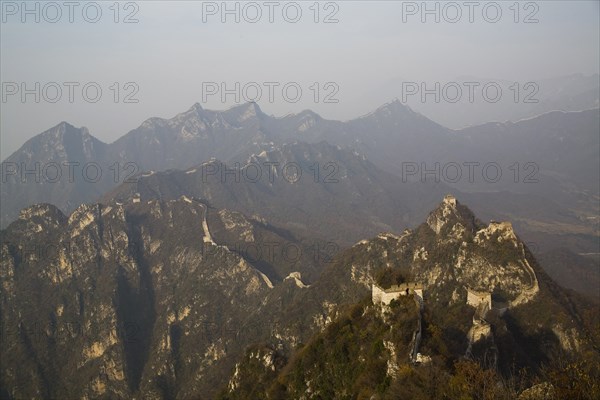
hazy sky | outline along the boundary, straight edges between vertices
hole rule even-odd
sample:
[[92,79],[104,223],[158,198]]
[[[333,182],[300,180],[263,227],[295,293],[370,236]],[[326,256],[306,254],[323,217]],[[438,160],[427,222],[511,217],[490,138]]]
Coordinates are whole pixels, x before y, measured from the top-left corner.
[[[462,76],[528,81],[576,73],[593,74],[599,72],[599,1],[554,1],[520,2],[518,17],[512,1],[498,1],[502,15],[497,18],[491,2],[478,2],[469,23],[469,8],[460,0],[457,8],[442,2],[428,2],[428,8],[440,7],[440,23],[436,22],[433,13],[422,23],[421,2],[365,1],[309,2],[273,2],[273,22],[269,21],[269,7],[262,0],[252,4],[231,2],[229,8],[238,7],[240,22],[236,23],[234,14],[222,15],[221,2],[171,2],[156,1],[120,2],[118,9],[113,2],[74,2],[73,22],[69,21],[69,8],[61,1],[48,5],[42,2],[29,3],[34,13],[22,15],[22,2],[1,1],[2,11],[0,69],[2,85],[1,122],[1,158],[5,158],[31,137],[65,120],[76,126],[87,126],[93,135],[109,143],[152,116],[171,117],[198,102],[208,109],[224,109],[236,103],[233,93],[228,95],[224,104],[219,93],[212,95],[206,90],[222,83],[234,91],[236,82],[247,89],[246,95],[253,98],[257,85],[263,91],[259,104],[264,111],[278,116],[310,108],[327,118],[348,119],[371,111],[375,105],[361,103],[361,97],[390,81],[399,79],[449,81]],[[23,85],[34,92],[21,98]],[[293,103],[297,87],[303,89],[298,101]],[[460,21],[452,23],[458,9],[462,13]],[[298,22],[293,23],[298,7],[302,12]],[[93,103],[97,86],[103,94]],[[327,94],[338,103],[324,103]],[[273,103],[269,102],[269,87],[273,88]],[[138,103],[125,103],[127,94]],[[123,23],[127,15],[137,23]],[[282,87],[287,84],[288,98],[284,97]],[[258,9],[263,15],[253,24]],[[523,23],[528,16],[538,23]],[[338,22],[323,23],[326,16]],[[69,100],[69,87],[73,89],[72,104]],[[103,15],[95,17],[98,7]],[[87,99],[82,89],[86,83]],[[39,11],[36,23],[36,3]]]

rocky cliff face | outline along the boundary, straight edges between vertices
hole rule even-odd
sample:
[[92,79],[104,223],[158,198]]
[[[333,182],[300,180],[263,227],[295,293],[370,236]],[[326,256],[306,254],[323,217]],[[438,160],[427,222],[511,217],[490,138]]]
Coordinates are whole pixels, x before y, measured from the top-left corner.
[[[563,353],[575,355],[588,351],[595,342],[577,305],[537,267],[534,259],[507,223],[484,224],[454,198],[447,197],[420,226],[399,235],[387,233],[360,242],[330,259],[331,254],[324,254],[325,265],[314,261],[314,250],[303,240],[260,219],[225,209],[215,209],[203,201],[183,196],[172,200],[132,199],[80,206],[68,217],[52,206],[42,204],[25,209],[18,220],[1,232],[0,296],[0,328],[2,334],[0,384],[4,398],[212,398],[221,387],[232,398],[248,398],[271,389],[278,393],[288,387],[294,393],[310,390],[314,398],[325,380],[334,391],[357,379],[388,385],[409,368],[410,361],[450,363],[467,355],[474,360],[494,354],[494,364],[503,372],[515,364],[535,368]],[[371,286],[384,278],[417,282],[423,287],[422,307],[409,296],[389,313],[371,302]],[[242,243],[262,246],[271,242],[296,245],[303,255],[297,259],[260,259],[239,249]],[[333,361],[346,354],[341,365],[368,362],[358,369],[339,369],[353,374],[319,375],[326,363],[317,368],[309,361],[325,343]],[[480,310],[477,295],[469,300],[468,293],[487,293],[493,306]],[[281,372],[295,370],[292,381]],[[275,380],[282,385],[270,388]]]
[[[245,398],[251,393],[267,393],[258,398],[280,399],[289,398],[322,398],[341,391],[348,396],[379,396],[389,399],[395,393],[404,393],[408,396],[448,396],[450,389],[440,389],[439,394],[422,382],[439,379],[441,388],[457,371],[447,366],[465,359],[494,371],[498,396],[515,397],[519,391],[498,383],[501,378],[511,379],[515,369],[528,368],[535,377],[542,365],[550,365],[563,357],[580,360],[587,350],[598,356],[593,349],[598,339],[582,319],[581,309],[540,269],[526,247],[514,233],[510,223],[493,221],[487,225],[478,220],[470,210],[448,195],[421,226],[400,235],[381,234],[371,240],[364,240],[337,256],[335,262],[308,291],[328,292],[333,306],[327,314],[325,300],[321,309],[324,323],[313,326],[314,336],[294,352],[285,352],[274,343],[263,350],[280,361],[267,370],[254,364],[251,353],[237,364],[229,385],[221,395],[228,399]],[[391,278],[397,281],[416,282],[423,290],[423,299],[400,293],[390,306],[373,304],[370,295],[372,285]],[[369,364],[369,373],[363,368]]]
[[218,378],[220,371],[231,363],[230,357],[242,346],[236,336],[243,330],[246,317],[258,307],[262,298],[273,288],[269,278],[227,247],[214,243],[206,222],[207,206],[199,201],[183,198],[175,201],[81,206],[68,219],[54,207],[45,205],[35,206],[23,211],[19,220],[2,233],[2,384],[3,390],[16,397],[71,398],[187,398],[211,390],[211,381]]
[[442,184],[438,185],[402,182],[400,178],[384,172],[356,152],[323,142],[312,144],[297,142],[259,153],[230,164],[212,160],[181,171],[176,170],[142,175],[133,182],[123,184],[105,195],[103,199],[125,201],[139,194],[143,201],[154,198],[173,199],[183,195],[205,199],[215,206],[265,218],[268,222],[285,228],[303,237],[319,237],[345,245],[350,245],[360,239],[373,236],[380,232],[401,229],[412,223],[418,224],[448,188]]

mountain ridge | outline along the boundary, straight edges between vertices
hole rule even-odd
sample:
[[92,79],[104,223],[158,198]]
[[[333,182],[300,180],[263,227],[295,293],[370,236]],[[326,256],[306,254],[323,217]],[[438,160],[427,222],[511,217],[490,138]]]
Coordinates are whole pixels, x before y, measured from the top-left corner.
[[[17,169],[16,176],[25,174],[18,168],[24,154],[31,153],[25,160],[44,163],[65,161],[60,158],[47,156],[26,149],[43,138],[45,133],[61,126],[60,124],[27,141],[27,145],[18,150],[3,161],[3,206],[2,221],[3,225],[16,216],[18,207],[41,201],[51,201],[67,212],[79,203],[94,200],[101,193],[121,182],[124,175],[150,170],[185,169],[214,157],[221,159],[226,162],[243,154],[259,153],[267,146],[279,145],[289,140],[299,140],[313,142],[327,141],[333,144],[351,147],[373,160],[381,167],[399,175],[405,174],[404,163],[416,161],[413,154],[418,153],[424,163],[444,162],[443,153],[460,144],[455,141],[471,137],[468,143],[484,136],[471,134],[487,127],[498,129],[498,125],[485,125],[454,131],[441,127],[396,101],[380,107],[371,114],[345,122],[324,120],[311,111],[308,126],[306,121],[293,122],[303,113],[277,118],[270,117],[260,111],[249,125],[236,120],[235,115],[250,107],[260,110],[257,104],[251,103],[242,104],[220,112],[205,110],[197,103],[188,110],[169,119],[153,118],[146,120],[143,124],[108,145],[89,135],[98,148],[90,147],[85,159],[72,161],[97,163],[103,175],[97,185],[103,187],[87,196],[82,188],[87,182],[80,175],[72,182],[59,181],[63,190],[73,194],[55,200],[47,187],[40,188],[40,182],[33,182],[29,179],[17,186],[11,169]],[[391,108],[395,110],[396,119],[403,120],[402,115],[416,116],[426,124],[420,127],[412,123],[401,126],[378,126],[377,113]],[[565,118],[575,115],[590,120],[586,115],[596,114],[593,110],[589,112],[567,113],[560,114]],[[373,130],[364,125],[365,121],[383,132],[366,136],[360,132]],[[529,120],[504,126],[506,130],[532,121]],[[456,158],[471,161],[464,152],[460,150]],[[62,167],[62,177],[70,176],[68,168]],[[528,188],[513,184],[509,187],[522,191]],[[516,159],[523,164],[527,161],[536,162],[534,158]],[[210,123],[217,124],[219,132],[213,132]],[[579,170],[570,170],[570,176],[577,177]],[[484,153],[478,158],[494,159]],[[595,148],[587,143],[583,146],[588,150]],[[446,144],[439,135],[451,141]],[[389,135],[394,130],[402,135]],[[59,143],[57,147],[65,147],[66,143]],[[535,121],[549,118],[536,117]],[[375,142],[373,135],[380,136]],[[407,150],[400,150],[408,144]]]
[[[286,143],[302,141],[317,147],[322,141],[354,151],[376,165],[380,170],[400,177],[404,192],[417,190],[414,195],[400,196],[407,204],[418,205],[417,215],[422,215],[439,195],[453,190],[436,188],[435,181],[466,195],[474,208],[492,218],[509,218],[520,232],[542,252],[548,252],[565,242],[571,252],[588,254],[596,251],[598,241],[597,216],[600,177],[597,172],[600,122],[598,110],[548,114],[529,120],[508,124],[489,124],[457,131],[448,130],[421,117],[397,101],[379,107],[379,113],[345,122],[326,120],[309,111],[279,118],[270,117],[261,112],[257,104],[246,103],[222,112],[204,110],[198,103],[174,117],[139,127],[111,144],[89,141],[88,151],[83,151],[83,140],[73,140],[65,149],[75,149],[73,157],[56,155],[54,150],[35,152],[23,159],[28,170],[39,167],[41,178],[23,172],[18,156],[2,164],[3,183],[0,192],[2,208],[0,225],[4,226],[17,216],[21,207],[40,202],[51,202],[68,214],[80,204],[95,201],[124,182],[129,183],[141,175],[164,170],[189,168],[215,157],[230,167],[236,163],[245,164],[250,156],[276,150]],[[572,258],[581,274],[589,274],[589,255],[583,260]],[[484,167],[491,164],[489,171],[502,173],[498,181],[485,174]],[[52,182],[57,164],[61,169],[59,182]],[[417,193],[431,200],[420,207]],[[370,189],[365,183],[359,193],[365,198]],[[386,116],[389,109],[398,109],[397,117]],[[344,164],[333,157],[325,163]],[[378,218],[384,223],[395,213]],[[69,167],[62,162],[74,162],[80,165]],[[458,165],[458,181],[453,180],[455,170]],[[472,171],[464,164],[479,165]],[[381,224],[378,230],[394,230]],[[239,119],[249,110],[249,119]],[[98,182],[93,178],[101,172]],[[578,286],[590,292],[588,286]],[[495,196],[511,200],[505,202]]]
[[[390,399],[401,394],[413,398],[457,398],[468,395],[473,396],[485,386],[493,398],[515,398],[539,381],[542,365],[555,372],[545,376],[547,383],[562,396],[592,398],[599,389],[581,377],[563,383],[556,376],[564,372],[558,360],[563,351],[572,355],[599,340],[591,323],[583,323],[579,300],[568,298],[537,265],[531,254],[506,222],[483,223],[452,197],[446,197],[423,224],[400,235],[381,234],[372,239],[362,241],[338,256],[309,291],[333,293],[337,310],[326,317],[323,324],[316,324],[310,339],[291,351],[272,340],[250,347],[232,370],[229,383],[222,388],[219,399],[243,399],[251,394],[260,399],[311,398],[333,397],[342,393],[351,398],[357,397]],[[398,291],[388,306],[377,304],[374,284],[390,288],[390,278],[395,282],[416,282],[423,289],[410,295]],[[466,366],[481,375],[489,374],[487,383],[479,382],[475,376],[465,377],[473,386],[452,386],[452,381],[459,378]],[[598,358],[597,347],[583,364],[572,364],[594,376],[594,357]],[[414,332],[423,332],[416,359],[412,358],[415,341]],[[533,286],[526,268],[529,262],[535,280]],[[467,250],[467,262],[460,262],[462,248]],[[514,375],[522,368],[532,368],[521,376]],[[323,299],[321,309],[327,310],[329,303]],[[521,267],[513,270],[512,262],[521,263]],[[418,309],[423,308],[419,323]],[[521,290],[512,286],[517,282]],[[483,304],[490,306],[480,311]]]
[[[227,382],[229,372],[242,368],[248,347],[266,343],[283,357],[277,365],[295,370],[294,352],[325,334],[343,347],[345,338],[335,339],[341,328],[355,324],[345,318],[364,318],[365,331],[393,344],[374,344],[381,361],[374,364],[378,379],[389,379],[382,389],[394,382],[395,371],[406,367],[407,347],[417,323],[413,316],[398,326],[400,336],[386,336],[390,320],[383,318],[370,299],[372,284],[390,278],[423,283],[423,335],[418,351],[438,365],[451,364],[468,352],[476,360],[499,345],[497,367],[505,372],[513,359],[537,372],[544,360],[553,360],[563,351],[580,358],[598,338],[588,334],[594,315],[583,313],[590,305],[570,296],[548,278],[507,223],[481,224],[470,210],[448,195],[419,226],[400,235],[380,234],[335,255],[309,285],[300,279],[308,270],[304,261],[287,265],[279,259],[272,266],[279,271],[279,280],[267,279],[260,264],[230,247],[235,242],[260,243],[259,233],[281,232],[237,213],[212,208],[200,199],[181,197],[175,200],[136,199],[81,206],[68,217],[51,204],[26,208],[20,218],[0,233],[2,256],[0,283],[3,289],[0,301],[3,335],[1,388],[27,396],[62,397],[66,395],[121,398],[184,398],[217,394],[216,382]],[[469,302],[469,289],[487,291],[494,302],[508,302],[507,311],[492,311],[484,317],[494,329],[483,331],[481,338],[470,339],[475,309]],[[307,391],[303,372],[292,382],[283,375],[275,379],[252,379],[252,385],[280,383],[292,391]],[[529,295],[521,296],[532,284],[524,266],[529,261],[540,287]],[[416,315],[413,300],[401,303],[402,315]],[[287,369],[270,369],[274,359],[267,354],[266,365],[276,376]],[[247,387],[242,375],[240,383],[230,387],[233,391]],[[59,377],[76,376],[68,386]],[[356,355],[363,354],[369,361],[372,353],[357,349]],[[286,239],[280,235],[271,239],[283,244]],[[334,386],[342,376],[327,378]],[[315,379],[313,388],[321,387],[323,379]],[[45,248],[45,252],[30,251],[37,246]],[[523,346],[534,346],[526,351],[518,350]],[[269,386],[256,393],[268,393]]]

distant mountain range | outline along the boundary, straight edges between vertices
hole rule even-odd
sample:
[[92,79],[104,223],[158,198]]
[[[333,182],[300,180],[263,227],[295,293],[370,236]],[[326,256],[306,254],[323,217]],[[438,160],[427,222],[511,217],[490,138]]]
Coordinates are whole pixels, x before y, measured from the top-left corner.
[[[171,119],[151,118],[113,143],[106,144],[96,139],[84,128],[76,128],[64,122],[31,139],[2,163],[2,185],[0,191],[2,227],[15,219],[21,208],[38,203],[52,203],[68,214],[81,204],[96,201],[113,189],[116,196],[129,197],[138,192],[144,198],[176,198],[183,194],[208,199],[218,207],[233,209],[250,215],[261,214],[274,223],[281,223],[301,235],[311,235],[345,245],[383,230],[399,231],[417,224],[443,193],[452,192],[466,199],[478,214],[490,219],[510,219],[519,233],[540,255],[561,247],[572,254],[571,260],[579,275],[592,277],[579,282],[598,282],[600,274],[589,269],[590,261],[598,258],[598,250],[599,151],[600,114],[598,109],[574,112],[553,112],[515,123],[489,123],[457,131],[447,129],[394,100],[365,116],[345,122],[326,120],[309,110],[279,118],[265,115],[255,103],[242,104],[225,111],[208,111],[197,104]],[[270,168],[263,163],[280,162],[279,167],[301,165],[303,174],[302,181],[291,183],[281,175],[271,184],[266,178]],[[221,170],[256,171],[256,165],[261,166],[262,180],[256,183],[247,176],[235,183],[235,172],[222,177]],[[595,286],[579,283],[571,286],[588,293],[595,293]],[[212,165],[199,168],[205,161]]]
[[[555,112],[515,123],[496,124],[492,123],[459,131],[446,129],[396,101],[379,108],[369,115],[346,122],[324,120],[310,110],[278,119],[263,114],[256,103],[244,104],[222,112],[204,110],[198,104],[169,120],[152,118],[111,144],[105,144],[92,137],[85,128],[75,128],[64,122],[31,139],[2,163],[2,225],[14,219],[22,207],[44,201],[49,202],[68,212],[82,202],[92,201],[108,189],[141,172],[153,170],[186,169],[214,157],[224,162],[245,161],[251,156],[292,141],[315,143],[323,141],[358,151],[380,167],[412,180],[425,176],[470,191],[508,190],[523,193],[552,193],[570,203],[574,191],[579,196],[591,196],[591,203],[599,193],[598,152],[599,109],[572,113]],[[55,163],[63,169],[58,180],[55,166],[48,163]],[[487,163],[497,163],[491,168],[484,169]],[[495,181],[498,166],[502,175]],[[102,176],[94,183],[99,168]],[[80,163],[68,167],[65,162]],[[480,163],[470,167],[463,163]],[[75,174],[69,183],[70,172]]]
[[[479,125],[490,122],[514,122],[554,111],[578,111],[599,108],[600,75],[571,74],[547,79],[534,79],[518,81],[490,77],[470,76],[460,76],[453,79],[433,81],[419,81],[403,78],[392,79],[375,87],[369,92],[361,93],[360,97],[348,103],[348,107],[355,109],[364,109],[365,105],[375,107],[391,98],[398,97],[405,104],[443,126],[456,129]],[[487,84],[489,88],[488,100],[483,96],[484,88]],[[502,92],[496,93],[498,86]],[[472,94],[468,85],[472,85]],[[435,93],[439,96],[436,102]],[[423,98],[423,93],[429,93]]]
[[[399,177],[381,170],[366,159],[353,151],[322,142],[315,144],[298,142],[287,144],[248,158],[241,169],[214,159],[185,170],[173,170],[141,175],[134,182],[122,184],[102,197],[103,202],[117,201],[129,202],[136,198],[146,201],[151,199],[172,200],[184,196],[201,198],[218,208],[226,208],[253,215],[306,237],[317,237],[345,245],[351,245],[362,238],[372,236],[382,231],[397,231],[416,224],[426,216],[428,211],[449,188],[442,184],[403,183]],[[238,171],[237,178],[232,172]]]

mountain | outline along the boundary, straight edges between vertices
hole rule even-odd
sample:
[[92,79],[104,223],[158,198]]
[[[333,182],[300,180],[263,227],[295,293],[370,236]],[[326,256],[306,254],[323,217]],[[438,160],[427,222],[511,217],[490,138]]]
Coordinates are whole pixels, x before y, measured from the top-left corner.
[[[529,119],[553,111],[578,111],[599,108],[600,78],[598,74],[572,74],[553,78],[515,81],[490,77],[472,76],[460,76],[447,81],[416,81],[412,79],[398,78],[389,80],[366,93],[362,93],[353,101],[345,102],[350,109],[363,109],[376,106],[391,98],[400,97],[404,104],[443,126],[453,129],[460,129],[492,122],[516,122],[523,119]],[[487,94],[489,101],[484,97],[484,85],[490,86]],[[495,88],[500,88],[501,93],[497,96]],[[423,100],[424,89],[429,91]],[[468,85],[474,85],[471,93]],[[437,103],[435,96],[436,91],[438,96]]]
[[[306,341],[288,351],[274,340],[250,347],[232,371],[232,376],[220,395],[222,399],[353,398],[457,398],[475,396],[494,398],[516,398],[522,391],[543,379],[562,398],[593,398],[599,394],[598,386],[591,383],[597,374],[598,340],[594,307],[564,291],[546,275],[507,222],[482,223],[464,206],[449,195],[428,217],[426,223],[401,235],[382,234],[371,240],[362,241],[338,256],[319,281],[304,291],[319,293],[353,294],[354,300],[346,298],[336,304],[346,304]],[[566,371],[557,369],[566,358],[570,364],[569,368],[580,368],[571,381],[561,381],[558,377]],[[393,300],[387,305],[381,304],[381,293],[374,284],[389,289]],[[577,375],[583,369],[590,376]]]
[[[187,111],[169,119],[152,118],[111,144],[103,144],[87,134],[80,139],[59,133],[68,125],[62,124],[33,138],[3,162],[2,217],[3,226],[15,218],[21,208],[42,201],[54,204],[67,213],[83,202],[95,201],[98,195],[144,171],[160,171],[168,169],[186,169],[215,157],[227,163],[245,161],[249,156],[294,141],[317,143],[322,141],[358,151],[381,168],[407,179],[419,180],[430,170],[429,177],[467,191],[505,190],[546,195],[550,192],[564,203],[572,201],[577,195],[586,196],[587,207],[598,195],[598,141],[597,132],[600,126],[598,109],[572,113],[556,112],[515,123],[487,124],[458,131],[448,130],[394,100],[365,116],[345,122],[327,120],[310,111],[278,118],[265,115],[255,103],[247,103],[221,112],[204,110],[197,103]],[[483,174],[483,166],[490,162],[500,165],[501,180],[491,182]],[[32,169],[39,162],[43,179],[32,179],[23,172]],[[45,168],[52,161],[62,166],[61,179],[55,180],[52,167]],[[459,164],[461,177],[457,179],[445,167],[450,163]],[[66,161],[80,162],[72,179],[68,167],[61,164]],[[480,162],[473,179],[464,163]],[[83,146],[84,137],[91,145]],[[68,131],[78,130],[69,126]],[[73,150],[64,153],[63,148]]]
[[[351,395],[355,386],[342,386],[359,376],[364,393],[384,392],[398,383],[395,373],[422,373],[407,360],[417,344],[421,359],[439,365],[441,377],[452,372],[450,366],[465,355],[475,363],[490,354],[500,372],[509,371],[512,365],[531,368],[533,382],[543,366],[564,355],[574,360],[593,361],[597,355],[596,310],[582,299],[563,290],[544,273],[508,223],[482,224],[469,209],[449,196],[418,227],[399,236],[387,233],[362,241],[315,268],[323,271],[311,284],[304,280],[307,258],[292,265],[279,258],[266,270],[260,261],[227,246],[233,242],[260,243],[261,238],[294,244],[304,251],[310,251],[283,229],[233,211],[212,208],[205,200],[183,197],[176,200],[134,200],[81,206],[68,217],[52,205],[39,204],[23,211],[18,220],[0,233],[2,257],[0,311],[2,335],[0,385],[3,397],[116,398],[213,398],[222,387],[224,396],[249,397],[243,390],[254,390],[253,399],[269,393],[317,393],[326,388]],[[372,303],[372,284],[384,286],[409,281],[422,287],[422,303],[407,297],[382,314],[382,305]],[[287,273],[286,265],[297,269],[282,279],[269,279]],[[317,353],[324,364],[321,369],[312,362]],[[486,297],[491,301],[490,309],[480,307]],[[331,366],[347,365],[334,375]],[[415,332],[420,332],[420,340],[415,342]]]
[[[598,166],[600,162],[600,140],[597,133],[600,129],[600,112],[598,108],[579,112],[552,112],[514,123],[489,123],[454,131],[436,124],[396,100],[363,117],[343,123],[332,123],[328,121],[312,124],[301,132],[299,128],[290,138],[313,142],[325,140],[333,144],[354,148],[384,170],[394,173],[406,180],[436,179],[464,191],[481,192],[508,190],[518,193],[551,194],[565,203],[580,200],[578,196],[587,197],[587,203],[595,204],[600,191]],[[487,164],[497,165],[489,171],[485,169]],[[470,173],[467,162],[475,165]]]
[[343,245],[348,245],[382,231],[400,231],[425,217],[428,211],[448,188],[442,184],[430,184],[404,183],[397,177],[381,170],[358,153],[323,142],[312,144],[295,142],[250,156],[242,163],[229,165],[218,160],[208,161],[184,171],[175,170],[141,175],[133,183],[125,183],[103,196],[103,201],[114,199],[124,202],[137,196],[143,201],[151,199],[174,199],[184,196],[202,198],[218,207],[235,210],[248,215],[256,215],[272,223],[298,233],[302,237],[318,237]]
[[[244,330],[252,315],[288,268],[294,267],[295,276],[319,270],[321,255],[302,243],[291,241],[285,231],[271,229],[263,223],[228,210],[215,210],[201,201],[183,197],[178,200],[82,205],[67,217],[54,206],[42,204],[23,210],[19,218],[0,234],[2,245],[0,317],[2,333],[0,386],[3,398],[41,397],[46,398],[174,398],[187,398],[212,391],[216,382],[221,382],[236,356],[254,336]],[[273,255],[266,257],[238,246],[245,242],[255,250],[266,243],[275,243]],[[282,256],[280,248],[298,249],[299,255]],[[239,245],[230,249],[231,242]]]
[[[222,206],[251,215],[258,213],[291,227],[286,215],[291,215],[301,236],[316,234],[326,240],[349,244],[383,230],[399,231],[423,218],[442,193],[452,192],[466,199],[477,213],[492,219],[511,219],[518,233],[542,255],[559,245],[582,257],[569,258],[578,275],[589,275],[589,260],[596,256],[599,240],[598,223],[600,145],[597,133],[600,129],[599,109],[576,112],[553,112],[513,123],[490,123],[457,131],[444,128],[407,107],[395,100],[364,116],[347,122],[327,120],[309,110],[279,118],[265,115],[255,103],[242,104],[225,111],[206,111],[197,104],[171,119],[152,118],[110,145],[94,139],[84,128],[78,129],[64,123],[32,139],[2,163],[2,184],[0,191],[2,226],[16,218],[21,208],[41,202],[54,204],[67,214],[80,204],[96,201],[105,193],[124,183],[133,187],[139,179],[175,179],[183,185],[175,190],[168,184],[176,198],[185,193],[216,199]],[[227,167],[241,170],[250,163],[271,162],[262,158],[263,152],[274,160],[297,162],[304,167],[303,181],[296,185],[280,179],[272,184],[253,183],[246,176],[239,185],[216,185],[214,175],[207,176],[210,186],[172,171],[162,175],[168,169],[191,170],[205,162],[218,163],[204,169]],[[311,185],[316,192],[306,190],[310,176],[326,179],[328,174],[337,174],[336,169],[350,171],[348,180]],[[354,151],[371,163],[369,167],[360,166],[350,156]],[[346,218],[337,228],[331,219],[341,214],[355,216],[356,222]],[[22,171],[34,169],[39,164],[41,180]],[[558,278],[561,266],[549,263],[549,272]],[[323,141],[343,149],[325,151]],[[61,179],[54,179],[57,165],[61,167]],[[262,165],[261,171],[266,177],[271,167]],[[294,146],[296,153],[283,154]]]
[[598,164],[598,153],[596,149],[600,142],[597,132],[600,128],[600,112],[596,109],[578,112],[552,112],[530,119],[522,120],[517,123],[489,123],[479,126],[465,129],[461,131],[470,143],[469,150],[476,154],[475,161],[492,160],[505,161],[506,165],[517,162],[523,163],[528,162],[535,163],[539,169],[539,184],[521,185],[521,192],[550,191],[546,186],[557,185],[562,189],[572,189],[576,186],[592,195],[599,193],[599,184],[600,172],[595,168]]
[[[402,161],[413,161],[415,155],[419,154],[425,161],[438,159],[442,149],[450,143],[456,143],[459,138],[454,135],[452,131],[439,125],[400,103],[397,99],[378,108],[374,111],[366,115],[346,122],[330,121],[312,116],[305,112],[297,116],[293,115],[276,120],[275,130],[282,133],[286,139],[291,140],[297,139],[309,142],[318,142],[324,140],[330,143],[352,148],[365,155],[381,167],[395,171],[399,171]],[[306,114],[310,116],[310,124],[306,122]],[[283,128],[281,124],[292,127]]]
[[[205,111],[197,103],[187,111],[169,119],[151,118],[113,143],[105,144],[92,137],[85,128],[78,129],[63,123],[31,139],[2,163],[3,181],[1,193],[2,199],[2,227],[15,218],[21,208],[41,202],[47,202],[55,205],[65,212],[71,212],[80,204],[93,201],[106,191],[144,171],[174,168],[186,168],[214,157],[228,159],[241,152],[260,149],[264,142],[270,143],[270,139],[260,129],[260,121],[264,116],[256,104],[250,102],[223,112]],[[30,169],[39,168],[38,177],[26,175],[24,171]],[[79,163],[69,167],[65,162]],[[60,168],[58,179],[56,167]]]
[[120,160],[132,162],[139,166],[141,171],[150,170],[184,169],[213,157],[228,160],[240,153],[252,150],[259,152],[262,146],[274,140],[272,135],[262,130],[262,120],[270,118],[260,110],[256,103],[243,104],[222,112],[205,110],[197,102],[188,110],[170,119],[152,118],[148,119],[138,128],[128,133],[110,145],[112,151]]
[[[265,219],[294,233],[299,237],[318,237],[329,243],[330,249],[338,249],[383,231],[399,232],[425,218],[428,212],[450,188],[442,183],[428,182],[404,182],[402,178],[382,171],[368,160],[348,149],[341,149],[323,142],[315,144],[297,142],[281,146],[250,157],[241,163],[231,166],[217,160],[207,162],[184,171],[170,171],[138,175],[134,182],[123,184],[103,197],[105,202],[113,199],[128,201],[137,196],[144,200],[155,199],[176,199],[182,196],[203,198],[218,208],[226,208]],[[541,258],[548,273],[566,287],[575,288],[595,298],[600,280],[592,267],[598,239],[595,224],[573,210],[566,210],[559,200],[534,194],[521,194],[508,192],[468,193],[452,190],[456,195],[466,199],[477,213],[487,219],[508,219],[513,221],[514,228]],[[584,254],[569,259],[568,266],[551,261],[550,254],[558,246],[566,246],[570,251]],[[563,279],[565,267],[574,270],[574,276],[586,277],[588,284],[583,285],[572,279]],[[291,176],[296,170],[295,164],[302,172],[297,180]],[[593,211],[588,209],[587,213],[593,216]]]
[[[104,163],[109,153],[109,146],[93,137],[86,128],[76,128],[64,121],[56,126],[27,141],[21,148],[2,163],[2,184],[0,188],[0,197],[2,205],[2,226],[16,217],[21,208],[38,203],[50,202],[64,209],[72,210],[82,203],[99,196],[111,187],[107,174],[109,170],[102,165],[102,170],[94,167]],[[103,171],[105,176],[96,181],[96,176]]]

